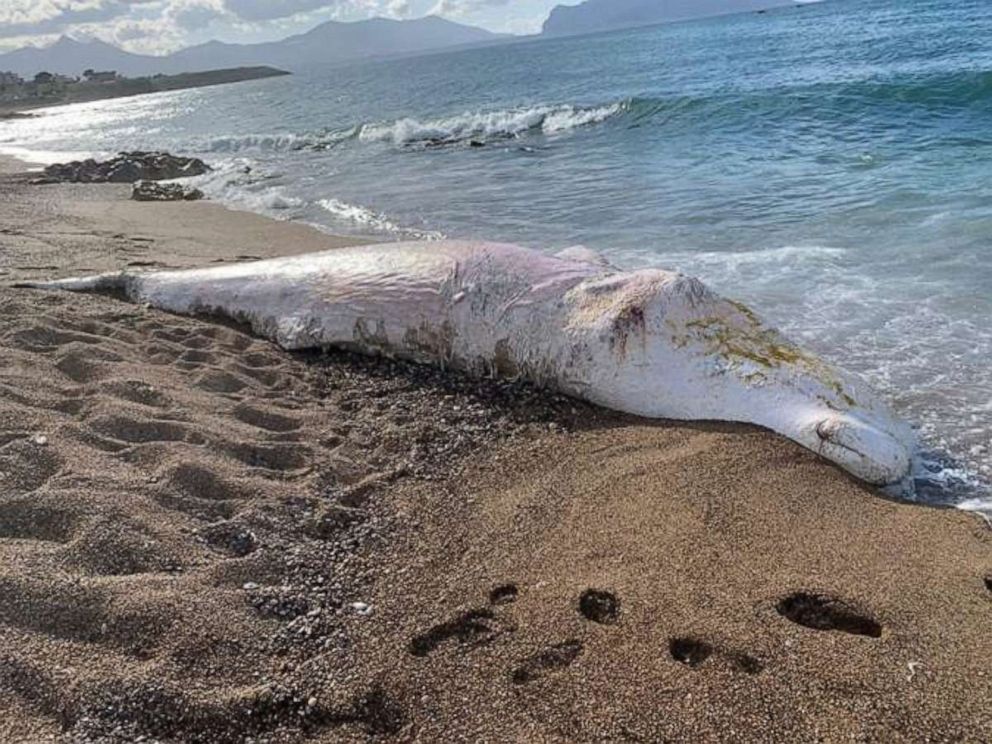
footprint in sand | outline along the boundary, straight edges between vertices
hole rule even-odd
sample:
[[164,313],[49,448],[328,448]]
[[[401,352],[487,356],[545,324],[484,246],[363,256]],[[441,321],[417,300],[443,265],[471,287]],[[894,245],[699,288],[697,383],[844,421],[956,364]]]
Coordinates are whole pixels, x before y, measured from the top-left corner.
[[222,370],[212,369],[200,375],[194,384],[199,388],[207,392],[226,394],[235,394],[240,392],[248,386],[248,383],[236,376]]
[[527,658],[512,674],[512,680],[514,684],[523,685],[567,668],[575,662],[583,652],[583,645],[579,640],[572,639],[547,648]]
[[130,444],[142,444],[154,442],[174,442],[185,441],[189,434],[187,427],[173,422],[140,419],[119,415],[117,416],[101,416],[90,420],[88,424],[92,431],[105,437]]
[[752,675],[760,674],[764,669],[764,665],[762,661],[746,653],[740,652],[731,652],[728,656],[734,668],[747,674]]
[[610,625],[618,623],[620,612],[620,600],[613,594],[607,591],[594,589],[588,589],[579,597],[579,611],[587,620],[601,624]]
[[43,446],[34,441],[18,440],[0,448],[0,482],[4,489],[14,489],[24,492],[33,491],[42,487],[61,470],[63,464],[61,458],[48,446]]
[[829,596],[802,592],[798,592],[783,598],[777,603],[776,608],[779,614],[792,622],[807,628],[820,631],[835,631],[875,638],[880,638],[882,634],[882,627],[876,620],[845,601]]
[[478,609],[466,612],[446,622],[436,625],[425,633],[416,636],[410,641],[409,651],[413,656],[423,657],[427,656],[446,643],[453,642],[466,647],[477,647],[490,643],[508,630],[496,617],[492,611],[487,609]]
[[749,654],[739,651],[729,651],[718,648],[706,641],[695,637],[684,636],[671,639],[669,643],[669,652],[673,660],[692,669],[697,669],[707,663],[711,658],[722,657],[734,670],[750,675],[760,674],[764,669],[764,665],[760,660]]
[[71,343],[79,343],[93,345],[101,343],[101,339],[85,333],[78,333],[62,328],[54,328],[47,326],[36,326],[17,331],[11,335],[10,339],[14,347],[27,351],[38,353],[48,353]]
[[113,646],[131,655],[139,655],[167,631],[169,624],[163,621],[168,615],[169,607],[158,603],[133,604],[130,600],[131,589],[127,587],[98,587],[81,583],[75,577],[44,581],[25,576],[0,576],[0,595],[6,599],[0,606],[0,624],[62,640]]
[[208,351],[193,349],[189,349],[182,354],[177,361],[177,365],[188,371],[195,370],[204,365],[215,366],[219,363],[216,355]]
[[669,650],[673,659],[691,668],[698,668],[712,656],[714,649],[709,643],[695,638],[688,637],[672,638],[669,644]]
[[69,510],[47,503],[49,498],[39,498],[36,494],[0,502],[0,540],[33,540],[41,542],[66,543],[72,538],[77,522],[76,515]]
[[123,357],[111,352],[95,347],[83,347],[73,350],[70,345],[70,350],[63,354],[54,366],[64,375],[72,381],[78,383],[92,382],[105,377],[108,372],[105,366],[106,363],[119,363],[124,361]]
[[238,443],[233,443],[224,447],[227,454],[248,467],[271,471],[285,474],[298,473],[308,468],[312,458],[312,453],[310,449],[304,446],[295,444],[273,444],[269,445]]
[[296,431],[302,427],[302,422],[294,417],[287,416],[268,410],[242,404],[235,409],[234,416],[240,421],[254,427],[273,433],[286,433]]
[[169,408],[172,404],[169,398],[147,383],[137,380],[115,380],[101,384],[101,391],[119,399],[158,409]]
[[252,492],[223,477],[218,470],[206,464],[184,463],[170,468],[160,476],[160,489],[154,499],[166,508],[199,518],[211,520],[232,518],[244,505],[246,501],[253,496]]
[[491,605],[501,605],[510,604],[516,601],[519,591],[515,584],[503,584],[492,589],[489,594],[489,600]]
[[123,528],[119,520],[109,519],[96,522],[80,530],[78,534],[61,554],[61,565],[81,574],[93,576],[118,577],[162,572],[167,568],[179,565],[179,560],[165,550],[158,542],[150,531],[130,525]]
[[196,335],[185,338],[178,343],[189,350],[202,351],[209,349],[215,345],[214,339],[205,335]]

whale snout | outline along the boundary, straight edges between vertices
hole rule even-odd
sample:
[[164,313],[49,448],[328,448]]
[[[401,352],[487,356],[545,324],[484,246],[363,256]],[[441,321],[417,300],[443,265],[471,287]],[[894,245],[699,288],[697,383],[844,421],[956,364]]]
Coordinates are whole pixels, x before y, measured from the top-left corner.
[[911,447],[907,437],[901,438],[872,424],[849,415],[836,415],[817,419],[812,428],[814,449],[824,456],[836,462],[856,476],[869,483],[880,486],[893,484],[904,480],[909,473],[911,465]]

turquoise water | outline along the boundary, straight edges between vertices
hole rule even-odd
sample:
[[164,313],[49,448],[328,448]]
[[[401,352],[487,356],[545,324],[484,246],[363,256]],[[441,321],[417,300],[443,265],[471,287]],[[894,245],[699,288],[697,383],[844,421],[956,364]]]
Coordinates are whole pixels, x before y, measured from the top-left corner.
[[621,266],[662,265],[700,276],[725,294],[747,301],[805,345],[870,379],[920,431],[930,451],[929,479],[954,498],[983,498],[992,464],[992,3],[982,0],[834,0],[777,11],[576,38],[538,41],[300,74],[290,78],[54,109],[38,120],[11,122],[0,130],[0,147],[40,152],[49,159],[137,147],[199,153],[221,168],[203,184],[210,194],[233,205],[315,223],[337,232],[373,233],[384,238],[450,236],[510,240],[549,250],[580,243],[599,249]]

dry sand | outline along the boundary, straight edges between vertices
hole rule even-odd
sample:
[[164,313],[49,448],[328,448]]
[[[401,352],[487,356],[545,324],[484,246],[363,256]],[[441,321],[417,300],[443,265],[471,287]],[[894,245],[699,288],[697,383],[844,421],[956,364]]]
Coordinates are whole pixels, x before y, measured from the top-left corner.
[[119,186],[29,186],[10,176],[0,184],[0,584],[0,741],[220,742],[457,741],[478,742],[831,741],[990,741],[992,728],[992,532],[975,516],[891,502],[782,438],[744,426],[656,424],[620,417],[514,385],[475,382],[425,369],[343,355],[288,355],[234,327],[169,315],[105,298],[9,289],[9,281],[131,266],[183,266],[328,248],[343,242],[308,229],[202,204],[134,204]]

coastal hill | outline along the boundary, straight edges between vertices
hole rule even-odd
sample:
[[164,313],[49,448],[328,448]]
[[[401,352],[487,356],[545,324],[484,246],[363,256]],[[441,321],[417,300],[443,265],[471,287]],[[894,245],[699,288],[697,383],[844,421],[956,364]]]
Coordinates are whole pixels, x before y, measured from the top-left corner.
[[225,67],[265,64],[295,71],[303,68],[357,59],[424,52],[451,47],[494,41],[502,37],[483,29],[459,24],[434,15],[419,19],[402,21],[380,18],[357,22],[326,22],[305,33],[276,42],[256,44],[229,44],[216,41],[182,50],[171,55],[170,62],[182,69],[202,69],[206,66]]
[[161,58],[129,53],[100,40],[79,41],[63,36],[54,44],[42,48],[29,46],[0,55],[0,70],[7,71],[29,78],[42,71],[64,75],[78,75],[87,68],[116,71],[123,76],[135,77],[169,72],[160,65]]
[[95,72],[91,69],[86,71],[81,79],[42,72],[30,80],[22,80],[16,83],[9,81],[0,86],[0,119],[20,118],[26,110],[57,105],[85,102],[177,90],[226,84],[287,75],[291,73],[266,66],[253,66],[166,75],[159,74],[139,77],[123,77],[111,72]]
[[587,0],[579,5],[559,5],[553,9],[543,28],[544,35],[575,35],[615,29],[670,22],[742,12],[756,11],[777,7],[794,5],[794,0]]
[[357,59],[416,53],[498,40],[500,35],[433,16],[403,21],[380,18],[348,23],[331,21],[320,25],[305,33],[274,42],[251,44],[231,44],[213,41],[162,56],[132,54],[99,40],[79,41],[64,37],[46,48],[26,47],[0,55],[0,69],[24,76],[32,76],[41,71],[66,75],[77,75],[86,68],[111,70],[128,77],[184,73],[212,69],[257,66],[271,66],[293,71]]

